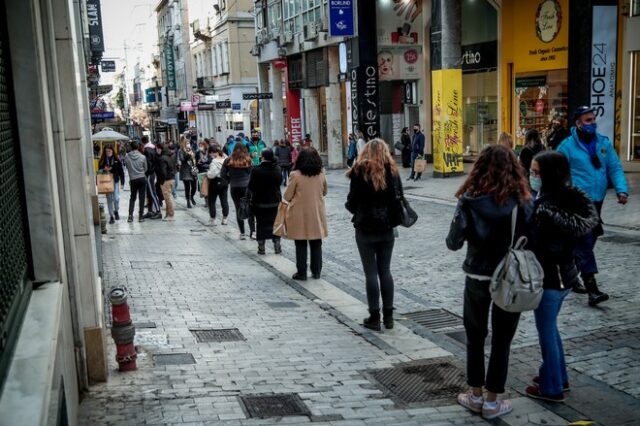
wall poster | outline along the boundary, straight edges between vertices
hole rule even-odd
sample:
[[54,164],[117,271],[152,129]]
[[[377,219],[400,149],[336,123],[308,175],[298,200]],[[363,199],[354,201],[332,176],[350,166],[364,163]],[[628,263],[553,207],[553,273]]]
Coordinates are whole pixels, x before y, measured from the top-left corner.
[[431,72],[432,84],[432,134],[434,169],[434,175],[443,176],[463,173],[463,143],[462,88],[462,69],[451,69],[449,70],[435,70]]

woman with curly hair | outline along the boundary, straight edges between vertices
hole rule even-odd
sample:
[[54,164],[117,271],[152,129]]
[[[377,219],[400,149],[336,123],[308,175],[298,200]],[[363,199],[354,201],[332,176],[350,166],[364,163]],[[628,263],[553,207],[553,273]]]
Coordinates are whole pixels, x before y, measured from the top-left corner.
[[287,228],[286,238],[295,240],[297,272],[293,275],[293,279],[300,280],[307,280],[307,244],[310,248],[311,255],[310,266],[313,279],[320,278],[322,266],[322,239],[328,235],[324,197],[327,193],[327,182],[322,165],[322,161],[316,149],[312,147],[300,149],[295,166],[289,177],[289,184],[283,196],[284,200],[289,203],[285,221]]
[[380,139],[373,139],[365,145],[356,162],[346,175],[350,178],[350,189],[345,206],[353,215],[352,221],[355,228],[355,238],[365,274],[367,299],[370,316],[363,321],[363,326],[377,331],[381,331],[380,314],[380,295],[382,295],[383,321],[386,329],[393,328],[393,310],[394,282],[390,270],[390,266],[395,238],[393,228],[401,223],[396,194],[403,194],[397,166],[386,143]]
[[[507,312],[492,303],[489,286],[492,274],[510,247],[512,212],[516,208],[517,216],[514,240],[530,232],[533,215],[533,204],[527,180],[514,152],[503,145],[492,145],[482,150],[468,177],[456,194],[459,200],[446,242],[449,249],[458,251],[467,241],[467,251],[463,269],[466,274],[463,315],[467,341],[467,381],[470,388],[467,393],[458,395],[458,403],[476,413],[481,413],[484,418],[491,419],[511,412],[512,406],[509,400],[497,400],[497,395],[505,391],[511,341],[516,331],[520,314]],[[488,330],[488,322],[490,310],[492,335],[490,359],[485,377],[484,345]],[[488,393],[483,399],[483,385]]]

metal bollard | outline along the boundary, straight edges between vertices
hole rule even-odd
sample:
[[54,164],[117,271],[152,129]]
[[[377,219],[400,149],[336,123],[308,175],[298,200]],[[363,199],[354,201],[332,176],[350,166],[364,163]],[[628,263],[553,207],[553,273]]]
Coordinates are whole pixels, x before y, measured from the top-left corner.
[[129,308],[127,301],[128,296],[126,290],[121,287],[114,287],[110,293],[110,300],[112,307],[112,328],[111,333],[117,349],[116,360],[119,365],[119,371],[132,371],[137,369],[136,363],[137,355],[134,344],[135,328],[131,320]]

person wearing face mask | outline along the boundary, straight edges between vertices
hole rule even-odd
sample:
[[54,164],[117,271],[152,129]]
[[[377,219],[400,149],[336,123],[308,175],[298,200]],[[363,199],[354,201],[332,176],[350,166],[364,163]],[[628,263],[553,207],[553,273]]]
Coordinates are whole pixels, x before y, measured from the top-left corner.
[[[628,200],[628,186],[622,167],[611,141],[604,135],[597,132],[595,109],[588,106],[581,106],[576,109],[574,116],[575,126],[571,128],[571,133],[559,146],[557,151],[565,155],[569,161],[573,185],[584,191],[594,203],[599,217],[608,186],[610,181],[616,192],[619,203],[625,205]],[[589,296],[588,302],[590,306],[595,306],[609,299],[608,295],[599,290],[595,277],[598,270],[594,252],[594,248],[597,238],[604,233],[601,224],[580,239],[576,248],[577,265],[585,286],[575,286],[574,291],[578,293],[588,292]]]
[[257,167],[260,163],[260,160],[262,151],[267,147],[266,143],[260,138],[258,133],[253,133],[250,143],[248,147],[249,154],[252,160],[252,165]]
[[566,120],[560,115],[556,115],[553,119],[549,132],[546,139],[548,148],[552,150],[556,150],[562,141],[568,137],[569,133],[566,129]]
[[420,172],[416,174],[414,169],[415,161],[418,157],[424,154],[425,142],[425,138],[423,133],[421,132],[419,124],[415,124],[413,128],[414,134],[413,138],[411,142],[411,172],[409,177],[407,180],[417,180],[421,179],[422,173]]

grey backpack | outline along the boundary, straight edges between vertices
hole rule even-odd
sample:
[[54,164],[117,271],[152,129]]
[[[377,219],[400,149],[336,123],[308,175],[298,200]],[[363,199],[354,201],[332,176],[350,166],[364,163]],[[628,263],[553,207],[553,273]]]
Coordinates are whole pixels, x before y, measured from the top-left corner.
[[522,312],[537,309],[543,294],[543,281],[544,275],[542,267],[532,251],[523,249],[527,242],[527,237],[521,236],[514,245],[514,240],[517,215],[517,205],[512,212],[511,235],[511,242],[508,252],[496,268],[491,280],[490,291],[493,302],[502,309],[508,312]]

